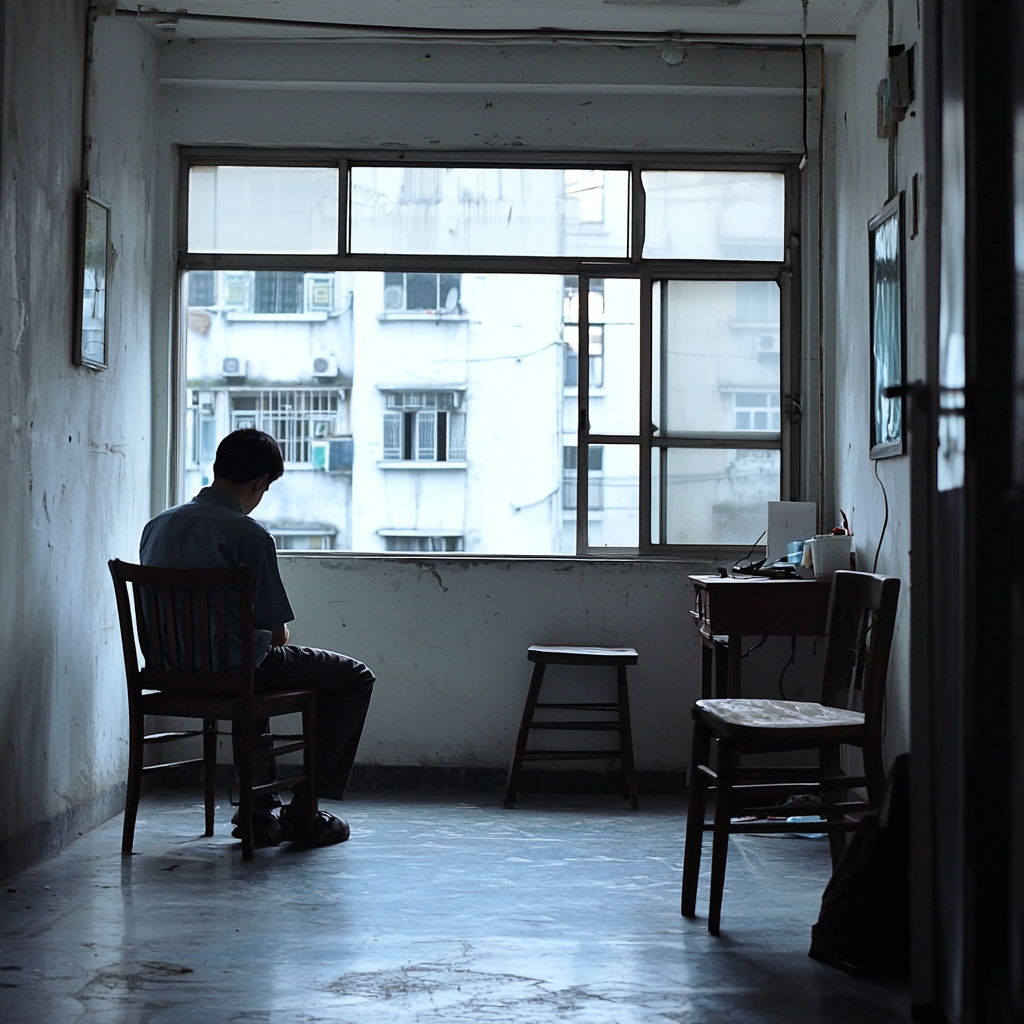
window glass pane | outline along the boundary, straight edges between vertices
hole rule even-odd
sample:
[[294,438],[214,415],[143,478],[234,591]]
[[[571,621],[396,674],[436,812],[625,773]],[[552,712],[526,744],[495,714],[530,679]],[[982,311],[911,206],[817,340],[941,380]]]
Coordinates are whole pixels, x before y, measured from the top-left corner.
[[650,543],[655,544],[661,543],[661,469],[662,453],[660,449],[654,448],[650,451],[651,459],[651,520]]
[[781,261],[784,257],[785,193],[784,176],[779,173],[731,171],[643,171],[642,180],[646,195],[644,258],[751,260]]
[[[627,171],[560,169],[462,167],[436,168],[386,167],[352,167],[351,172],[351,249],[358,253],[483,255],[588,256],[625,257],[627,253],[629,178]],[[443,306],[448,293],[439,296]]]
[[752,431],[775,434],[780,432],[780,292],[776,282],[671,281],[662,283],[661,358],[656,364],[660,414],[659,433],[686,435]]
[[[398,287],[404,307],[408,274],[349,272],[286,275],[270,271],[217,270],[211,284],[219,297],[235,289],[235,304],[181,309],[186,335],[184,409],[190,418],[181,431],[191,458],[184,459],[184,486],[189,497],[211,482],[215,447],[229,431],[250,426],[276,437],[286,461],[285,475],[273,484],[255,513],[282,545],[310,547],[313,538],[330,537],[330,550],[466,551],[493,554],[573,554],[576,550],[575,470],[576,434],[575,397],[567,398],[563,384],[563,318],[565,285],[562,275],[427,274],[436,303],[440,288],[459,293],[454,311],[387,313],[388,287]],[[313,279],[334,297],[330,312],[310,311]],[[603,482],[609,476],[613,453],[594,447],[595,470]],[[600,485],[593,500],[604,500]]]
[[588,544],[591,548],[616,547],[636,548],[639,542],[639,445],[590,446],[591,464],[589,478]]
[[640,281],[610,278],[605,280],[591,279],[589,305],[590,327],[590,391],[589,416],[592,433],[637,435],[639,428],[639,325]]
[[338,168],[195,166],[189,172],[188,240],[189,251],[199,253],[334,254],[338,253],[339,207],[339,173]]
[[767,502],[779,500],[780,482],[780,451],[764,449],[708,449],[672,448],[667,450],[667,476],[665,480],[666,540],[668,544],[753,544],[767,525]]

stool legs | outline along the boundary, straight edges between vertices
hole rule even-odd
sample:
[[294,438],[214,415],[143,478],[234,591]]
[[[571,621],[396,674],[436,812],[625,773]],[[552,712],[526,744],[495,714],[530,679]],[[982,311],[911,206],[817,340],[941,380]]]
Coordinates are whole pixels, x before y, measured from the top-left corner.
[[[549,728],[579,729],[584,728],[602,728],[619,732],[619,756],[624,776],[624,797],[630,799],[632,809],[638,809],[638,798],[629,706],[626,666],[621,664],[617,667],[617,704],[589,704],[585,703],[543,704],[541,708],[556,708],[562,710],[600,710],[606,712],[617,710],[618,722],[607,720],[592,724],[587,723],[567,722],[563,725],[544,723]],[[534,668],[514,752],[503,802],[506,809],[514,806],[524,758],[544,676],[546,662],[534,661]],[[580,751],[578,755],[559,750],[558,755],[561,759],[575,757],[586,760],[586,751]],[[601,756],[615,756],[614,752],[604,751]]]
[[546,666],[543,662],[535,663],[512,763],[502,807],[508,809],[514,806],[517,789],[522,768],[522,762]]
[[625,796],[629,797],[633,811],[638,809],[638,799],[635,768],[632,744],[626,666],[618,665],[617,671],[619,730],[620,740],[621,762],[625,778],[626,790]]

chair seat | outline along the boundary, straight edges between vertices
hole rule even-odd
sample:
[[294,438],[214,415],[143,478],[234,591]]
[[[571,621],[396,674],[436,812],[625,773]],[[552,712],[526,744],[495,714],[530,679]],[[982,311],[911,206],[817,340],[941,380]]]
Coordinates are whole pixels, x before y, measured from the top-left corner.
[[864,729],[864,713],[827,706],[814,702],[765,699],[726,699],[705,699],[697,701],[693,710],[693,717],[719,734],[735,737],[765,730],[788,731],[796,730],[827,731],[829,735],[848,731],[856,733]]
[[582,665],[605,665],[612,666],[638,664],[638,653],[635,649],[626,647],[558,646],[533,645],[528,648],[528,660],[536,663]]
[[[209,695],[171,694],[160,691],[145,691],[141,698],[141,706],[146,714],[173,717],[195,717],[198,708],[204,717],[211,717],[223,720],[231,720],[239,716],[244,698],[237,697]],[[268,717],[301,711],[310,704],[311,691],[284,691],[267,694],[255,694],[252,700],[254,717]]]

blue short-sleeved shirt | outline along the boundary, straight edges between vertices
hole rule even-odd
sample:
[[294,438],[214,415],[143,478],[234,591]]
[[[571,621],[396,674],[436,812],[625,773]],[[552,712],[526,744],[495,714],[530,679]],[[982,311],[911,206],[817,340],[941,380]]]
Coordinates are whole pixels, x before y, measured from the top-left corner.
[[[140,547],[140,559],[143,565],[198,568],[217,568],[248,564],[251,570],[254,607],[254,660],[258,665],[268,650],[273,629],[295,618],[280,576],[273,538],[263,526],[243,513],[238,503],[227,493],[211,487],[203,488],[190,502],[167,509],[149,522],[144,529]],[[229,643],[230,648],[240,650],[240,644]]]

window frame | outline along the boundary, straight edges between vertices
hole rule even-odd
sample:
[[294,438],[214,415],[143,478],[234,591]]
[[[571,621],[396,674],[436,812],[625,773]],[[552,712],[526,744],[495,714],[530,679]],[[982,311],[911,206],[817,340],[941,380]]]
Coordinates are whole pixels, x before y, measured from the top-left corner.
[[[652,153],[643,155],[600,152],[518,151],[514,159],[476,151],[427,152],[409,149],[392,153],[355,149],[277,149],[222,146],[179,148],[175,294],[182,295],[183,275],[192,270],[233,270],[372,271],[418,273],[496,273],[576,276],[580,293],[577,405],[577,502],[576,557],[700,557],[739,550],[743,545],[664,544],[666,489],[659,496],[661,509],[652,508],[652,452],[678,447],[736,448],[737,438],[729,434],[673,438],[656,434],[652,421],[654,282],[673,280],[774,281],[780,288],[780,433],[778,440],[744,436],[741,447],[780,450],[780,499],[802,500],[801,412],[802,408],[801,180],[798,154]],[[628,171],[630,175],[628,249],[625,257],[553,256],[476,256],[353,254],[350,249],[351,195],[349,168],[357,166],[444,168],[467,166]],[[188,252],[188,189],[190,168],[203,165],[333,167],[340,173],[338,254],[264,254],[192,253]],[[759,171],[784,175],[784,224],[783,257],[780,261],[646,259],[641,256],[645,229],[645,197],[640,174],[646,170]],[[589,432],[590,352],[588,297],[590,279],[628,278],[640,281],[640,430],[631,436]],[[590,547],[587,517],[577,513],[588,506],[588,448],[626,444],[639,447],[639,544],[628,548]],[[183,331],[179,323],[173,355],[171,480],[183,481],[184,416]],[[658,523],[662,538],[651,540],[652,523]],[[410,464],[391,460],[390,466]]]

